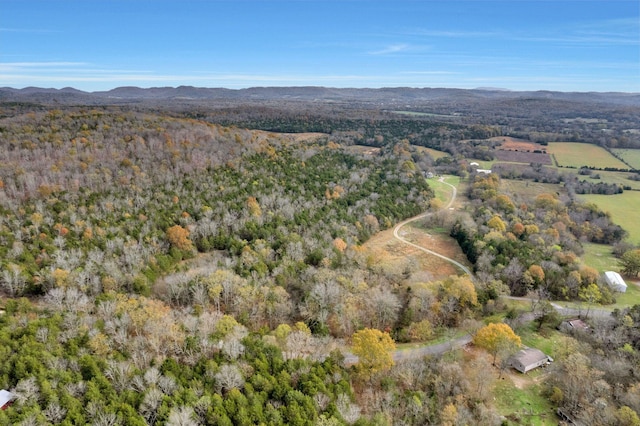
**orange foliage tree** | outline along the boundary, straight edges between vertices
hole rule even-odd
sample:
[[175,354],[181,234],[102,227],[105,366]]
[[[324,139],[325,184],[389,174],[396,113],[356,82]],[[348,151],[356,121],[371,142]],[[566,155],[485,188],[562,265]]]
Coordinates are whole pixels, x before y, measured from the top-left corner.
[[168,239],[172,246],[176,247],[180,250],[190,251],[193,246],[191,240],[189,240],[189,231],[186,229],[179,225],[174,225],[168,229],[166,233]]

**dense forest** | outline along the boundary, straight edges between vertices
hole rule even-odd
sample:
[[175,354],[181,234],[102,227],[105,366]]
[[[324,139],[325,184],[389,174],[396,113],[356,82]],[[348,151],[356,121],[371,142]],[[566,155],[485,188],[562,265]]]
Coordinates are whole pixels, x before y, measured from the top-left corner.
[[[578,262],[584,241],[618,246],[620,257],[637,249],[624,243],[625,231],[594,205],[580,203],[574,194],[618,192],[622,189],[560,175],[566,191],[530,197],[501,191],[501,173],[482,174],[468,168],[465,158],[492,158],[491,137],[538,128],[531,117],[489,119],[441,107],[436,117],[424,105],[414,117],[360,103],[353,107],[295,102],[254,104],[226,102],[208,107],[201,102],[79,106],[19,101],[3,102],[0,125],[0,285],[2,293],[0,387],[11,391],[16,399],[0,416],[1,424],[39,425],[370,424],[511,424],[520,420],[499,415],[490,391],[496,379],[498,349],[492,361],[453,350],[393,363],[394,342],[428,342],[474,333],[499,316],[515,330],[531,326],[502,296],[535,296],[535,327],[553,329],[561,320],[545,300],[575,300],[607,305],[617,297],[601,280],[597,271]],[[545,382],[544,398],[587,424],[637,424],[639,377],[633,372],[639,361],[638,306],[592,323],[593,333],[575,334],[554,366],[553,378]],[[379,266],[364,245],[373,236],[425,211],[433,212],[420,226],[436,227],[456,241],[475,273],[427,282],[407,281],[419,266],[396,272]],[[426,176],[431,173],[459,174],[466,188],[464,209],[446,213]],[[622,126],[632,105],[615,105],[600,112]],[[575,134],[574,122],[555,121],[540,132],[551,135],[567,124]],[[553,173],[533,164],[529,173],[553,180]],[[435,148],[451,155],[437,160],[421,147]],[[515,116],[524,101],[503,100]]]

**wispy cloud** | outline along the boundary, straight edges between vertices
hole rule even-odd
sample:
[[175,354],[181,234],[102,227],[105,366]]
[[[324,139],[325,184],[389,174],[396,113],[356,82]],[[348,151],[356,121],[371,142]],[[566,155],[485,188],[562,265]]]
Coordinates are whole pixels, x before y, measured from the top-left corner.
[[393,44],[379,50],[367,52],[371,55],[390,55],[408,51],[412,50],[411,46],[407,44],[401,43],[403,44]]

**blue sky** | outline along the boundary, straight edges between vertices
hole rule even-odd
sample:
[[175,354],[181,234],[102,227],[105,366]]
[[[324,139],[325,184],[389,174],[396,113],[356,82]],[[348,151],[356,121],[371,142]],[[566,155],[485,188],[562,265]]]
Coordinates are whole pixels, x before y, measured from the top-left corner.
[[243,88],[257,86],[406,87],[452,87],[461,88],[494,87],[518,90],[605,91],[640,92],[640,1],[519,1],[397,0],[393,1],[337,0],[257,1],[177,0],[0,0],[0,86],[73,87],[86,91],[105,90],[120,86],[154,87],[188,85],[203,87]]

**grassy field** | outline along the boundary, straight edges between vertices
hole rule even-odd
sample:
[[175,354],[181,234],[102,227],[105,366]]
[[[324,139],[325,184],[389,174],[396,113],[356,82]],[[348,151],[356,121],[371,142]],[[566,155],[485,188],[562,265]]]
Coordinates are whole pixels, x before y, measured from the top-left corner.
[[559,184],[554,184],[535,182],[524,180],[501,179],[500,183],[501,185],[501,192],[520,195],[524,197],[535,197],[544,193],[549,193],[553,194],[564,191],[563,186]]
[[617,271],[619,270],[618,261],[613,255],[611,246],[602,244],[586,243],[582,243],[585,252],[582,257],[583,263],[601,272],[612,270]]
[[637,170],[640,170],[640,149],[612,149],[613,152],[621,158],[632,167]]
[[[594,183],[601,182],[611,184],[616,184],[629,187],[635,190],[640,190],[640,181],[633,181],[628,178],[633,175],[633,173],[627,172],[603,171],[597,170],[599,171],[593,171],[593,175],[599,175],[601,179],[593,179],[588,176],[579,176],[580,180],[585,180]],[[567,173],[578,174],[578,169],[556,169]]]
[[629,307],[640,303],[640,287],[627,279],[626,282],[628,286],[626,293],[619,293],[615,295],[616,301],[615,307]]
[[[451,187],[440,181],[436,178],[428,180],[428,182],[430,187],[434,190],[436,198],[442,201],[446,204],[450,200],[452,193]],[[460,178],[457,176],[445,176],[445,181],[454,186],[458,187],[460,183]]]
[[548,144],[549,153],[553,154],[559,166],[579,168],[583,166],[597,168],[595,169],[614,168],[625,170],[629,169],[628,166],[616,158],[603,148],[592,144],[562,142],[553,142]]
[[419,146],[415,146],[416,150],[419,152],[425,152],[431,156],[434,160],[436,160],[440,158],[449,157],[450,155],[449,153],[431,148]]
[[640,192],[636,191],[625,191],[624,193],[613,195],[602,195],[596,194],[580,195],[579,199],[585,201],[594,203],[599,206],[602,210],[610,213],[613,221],[627,231],[629,234],[628,240],[634,244],[640,244],[640,221],[637,220],[640,209]]

